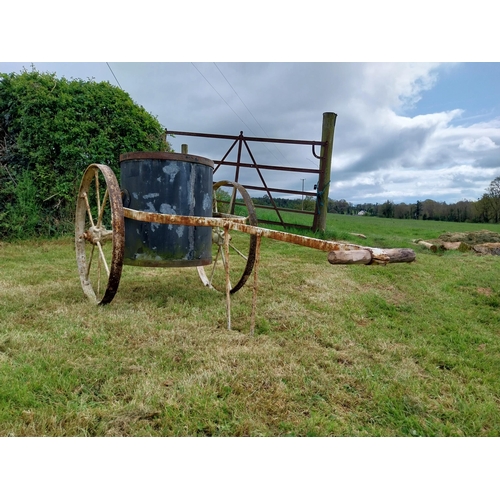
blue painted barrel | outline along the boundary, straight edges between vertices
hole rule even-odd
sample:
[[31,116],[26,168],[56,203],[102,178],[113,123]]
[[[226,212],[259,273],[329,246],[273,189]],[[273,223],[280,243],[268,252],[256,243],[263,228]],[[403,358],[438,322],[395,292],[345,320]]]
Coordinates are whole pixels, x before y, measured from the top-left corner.
[[[134,152],[120,155],[120,180],[124,206],[138,211],[191,216],[212,217],[213,182],[213,162],[207,158],[186,154],[159,152]],[[212,229],[208,227],[187,226],[141,222],[125,217],[125,243],[124,264],[130,265],[156,267],[181,267],[202,266],[211,264]]]

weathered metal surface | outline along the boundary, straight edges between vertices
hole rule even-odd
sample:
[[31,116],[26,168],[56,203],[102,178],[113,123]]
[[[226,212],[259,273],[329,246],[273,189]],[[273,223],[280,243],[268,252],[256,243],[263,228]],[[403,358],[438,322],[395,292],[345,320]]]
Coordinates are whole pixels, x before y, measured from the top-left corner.
[[162,152],[128,152],[120,155],[120,162],[132,160],[147,160],[151,159],[171,161],[180,161],[190,163],[195,163],[204,165],[213,168],[214,164],[212,160],[197,155]]
[[[75,245],[77,262],[82,288],[86,296],[92,301],[102,305],[110,303],[117,291],[121,276],[125,244],[124,219],[120,188],[113,172],[107,165],[93,164],[88,167],[83,176],[78,194],[75,221]],[[91,265],[97,266],[102,264],[106,271],[104,291],[101,295],[100,284],[100,277],[96,278],[97,282],[90,279]],[[112,244],[110,263],[106,259],[102,247],[109,240]],[[99,172],[103,175],[106,186],[106,191],[102,201],[100,197]],[[89,191],[95,189],[97,207],[89,207]],[[111,229],[104,227],[104,215],[108,209],[111,213]],[[95,221],[92,215],[92,208],[97,208],[97,218]],[[93,263],[92,260],[95,253],[98,264]]]
[[[305,145],[309,145],[313,146],[316,145],[320,146],[324,144],[323,142],[319,141],[298,140],[292,139],[282,139],[258,137],[246,137],[245,140],[251,142],[262,142],[269,143],[286,144]],[[177,135],[197,137],[212,138],[223,139],[238,140],[243,134],[243,132],[240,132],[240,136],[236,136],[219,134],[197,133],[193,132],[175,131],[166,130],[165,132],[170,135]]]
[[[138,152],[120,155],[121,184],[124,195],[124,205],[135,210],[151,213],[176,214],[187,216],[212,216],[212,195],[213,161],[194,155],[159,152]],[[162,225],[152,222],[125,220],[125,248],[124,263],[128,265],[155,267],[195,267],[209,264],[211,260],[211,232],[209,228],[184,225]]]
[[227,324],[228,330],[231,330],[231,301],[230,297],[231,293],[231,286],[229,270],[230,271],[229,253],[229,249],[230,237],[229,231],[226,227],[224,230],[223,243],[224,266],[225,276],[225,284],[226,306]]
[[[307,192],[298,190],[287,189],[277,188],[273,188],[271,192],[278,193],[294,195],[301,195],[312,196],[316,194],[316,193]],[[262,186],[250,185],[244,185],[247,190],[267,192],[270,190],[266,187]]]
[[252,298],[252,308],[250,322],[250,334],[254,335],[255,329],[256,307],[257,300],[258,282],[258,269],[260,262],[260,254],[261,238],[262,237],[258,236],[256,246],[256,256],[254,270],[254,278]]
[[[366,250],[370,251],[372,257],[370,264],[378,263],[383,264],[391,262],[399,262],[395,255],[392,259],[387,250],[375,248],[308,237],[239,223],[232,220],[210,217],[191,217],[139,212],[132,210],[124,209],[124,217],[142,221],[155,222],[161,224],[179,224],[201,226],[219,227],[242,232],[254,235],[316,249],[327,252],[335,251]],[[404,249],[406,257],[404,262],[409,262],[415,259],[415,253],[409,249]]]
[[[309,174],[314,173],[318,174],[320,171],[319,169],[309,168],[289,167],[260,164],[254,164],[242,162],[224,161],[220,163],[226,166],[237,166],[249,168],[257,168],[263,170],[271,170],[275,171],[288,172],[292,171],[296,173],[307,173]],[[303,190],[298,193],[302,194]],[[320,158],[319,156],[316,158]]]

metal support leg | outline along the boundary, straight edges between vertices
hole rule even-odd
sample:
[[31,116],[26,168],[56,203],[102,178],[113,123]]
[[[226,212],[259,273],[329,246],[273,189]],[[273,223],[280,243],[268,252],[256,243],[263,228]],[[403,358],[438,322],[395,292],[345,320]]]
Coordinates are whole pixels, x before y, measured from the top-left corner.
[[231,287],[229,271],[229,246],[230,238],[229,229],[226,227],[224,227],[224,267],[225,271],[226,291],[226,307],[228,330],[231,330],[231,312],[230,295]]
[[258,268],[260,260],[260,253],[261,237],[259,234],[257,237],[255,253],[255,262],[253,271],[254,275],[253,295],[252,300],[251,322],[250,329],[250,334],[253,335],[255,331],[256,306],[257,295],[258,281]]

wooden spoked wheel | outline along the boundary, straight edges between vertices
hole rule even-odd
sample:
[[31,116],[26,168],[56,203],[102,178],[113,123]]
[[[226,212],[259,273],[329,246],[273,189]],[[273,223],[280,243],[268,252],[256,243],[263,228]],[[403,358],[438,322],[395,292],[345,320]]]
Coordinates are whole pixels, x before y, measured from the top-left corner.
[[[237,222],[257,226],[257,218],[252,200],[243,186],[235,182],[229,181],[221,181],[214,184],[214,217],[229,217],[233,220],[237,218]],[[229,269],[230,293],[234,293],[243,287],[252,272],[255,263],[256,255],[257,236],[239,231],[229,231]],[[224,228],[214,227],[212,231],[212,264],[202,267],[198,267],[198,273],[204,285],[221,292],[226,292],[226,281],[225,264],[226,258],[224,248],[225,232]],[[217,206],[216,193],[219,187],[230,186],[241,195],[243,203],[236,205],[236,215],[228,215],[221,212],[230,210],[220,202]]]
[[117,291],[119,284],[122,270],[125,244],[125,237],[123,207],[120,188],[114,173],[107,165],[93,164],[88,167],[83,176],[80,187],[77,201],[75,221],[75,241],[77,265],[84,294],[93,302],[100,305],[110,303]]

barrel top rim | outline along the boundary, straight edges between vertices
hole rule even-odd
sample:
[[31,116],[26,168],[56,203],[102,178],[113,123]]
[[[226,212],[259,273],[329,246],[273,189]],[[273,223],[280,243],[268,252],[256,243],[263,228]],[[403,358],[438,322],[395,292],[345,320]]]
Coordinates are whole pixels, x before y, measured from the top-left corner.
[[120,162],[131,160],[158,160],[181,161],[192,163],[198,163],[214,168],[214,162],[210,159],[196,155],[179,153],[163,152],[130,152],[121,154],[119,158]]

